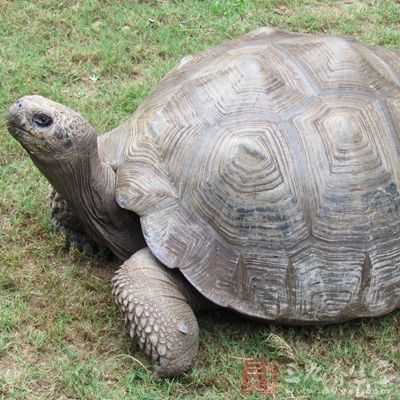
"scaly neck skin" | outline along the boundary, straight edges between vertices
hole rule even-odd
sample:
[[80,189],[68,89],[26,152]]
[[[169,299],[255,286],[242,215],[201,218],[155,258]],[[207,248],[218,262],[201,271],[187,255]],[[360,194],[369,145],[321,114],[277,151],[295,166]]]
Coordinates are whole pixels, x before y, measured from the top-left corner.
[[119,207],[115,199],[115,174],[111,167],[100,160],[97,148],[97,139],[95,134],[89,145],[77,150],[72,158],[54,159],[46,161],[33,160],[36,165],[42,172],[57,191],[65,198],[84,228],[86,233],[99,244],[108,248],[121,260],[128,259],[133,253],[146,246],[141,230],[139,217],[130,212]]

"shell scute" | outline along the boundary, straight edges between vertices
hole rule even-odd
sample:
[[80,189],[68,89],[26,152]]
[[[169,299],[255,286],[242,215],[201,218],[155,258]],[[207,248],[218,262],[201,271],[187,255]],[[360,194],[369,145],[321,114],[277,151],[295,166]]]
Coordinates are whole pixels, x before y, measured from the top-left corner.
[[216,303],[256,317],[298,323],[339,321],[362,316],[378,315],[400,306],[400,196],[398,190],[400,183],[400,56],[396,52],[368,47],[346,38],[292,34],[267,29],[257,31],[185,60],[162,81],[129,121],[130,136],[117,177],[117,199],[120,205],[139,214],[147,243],[155,256],[169,268],[179,268],[196,289]]

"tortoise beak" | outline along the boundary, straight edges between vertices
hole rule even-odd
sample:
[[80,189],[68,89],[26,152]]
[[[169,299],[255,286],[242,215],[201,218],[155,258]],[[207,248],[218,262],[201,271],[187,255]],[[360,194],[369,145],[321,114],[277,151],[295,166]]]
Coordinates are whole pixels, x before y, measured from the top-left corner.
[[5,117],[8,126],[9,125],[17,125],[21,123],[21,116],[17,109],[16,109],[14,105],[12,105],[7,113]]
[[8,112],[5,117],[7,125],[8,131],[14,136],[18,135],[20,131],[19,126],[21,126],[22,121],[20,117],[17,113],[12,112]]
[[23,108],[22,103],[19,99],[13,104],[11,105],[8,112],[5,117],[7,124],[8,125],[17,126],[21,124],[22,121],[21,116],[21,109]]
[[17,113],[12,112],[8,112],[5,117],[7,125],[17,125],[20,120],[20,119]]
[[24,108],[22,102],[19,100],[10,106],[8,113],[5,116],[5,118],[8,130],[13,136],[19,135],[24,128],[24,123],[25,119],[23,111]]

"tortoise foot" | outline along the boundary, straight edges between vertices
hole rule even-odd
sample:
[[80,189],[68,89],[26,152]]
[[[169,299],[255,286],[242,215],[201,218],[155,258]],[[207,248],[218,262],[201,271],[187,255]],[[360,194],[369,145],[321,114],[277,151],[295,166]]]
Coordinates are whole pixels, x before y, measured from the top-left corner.
[[65,234],[65,245],[64,247],[67,252],[72,248],[74,248],[88,256],[92,256],[96,254],[100,253],[101,250],[94,241],[89,238],[85,233],[79,232],[75,232],[71,231]]
[[196,318],[189,304],[185,291],[182,287],[185,283],[176,271],[170,270],[158,262],[146,247],[134,254],[117,272],[113,279],[113,294],[117,303],[125,317],[131,337],[152,361],[156,378],[161,378],[180,375],[191,367],[198,350],[198,326]]

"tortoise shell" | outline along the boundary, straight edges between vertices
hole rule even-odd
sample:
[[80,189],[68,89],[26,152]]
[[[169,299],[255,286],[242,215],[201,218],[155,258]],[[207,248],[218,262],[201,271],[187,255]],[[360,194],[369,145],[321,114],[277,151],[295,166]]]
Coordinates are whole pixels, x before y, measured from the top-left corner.
[[190,283],[207,298],[218,304],[257,318],[294,323],[330,322],[386,313],[400,306],[400,199],[398,189],[400,182],[400,54],[386,49],[369,47],[347,38],[286,33],[267,28],[262,28],[208,51],[184,58],[163,80],[123,127],[115,141],[120,149],[116,196],[119,205],[140,215],[146,242],[155,256],[169,268],[179,268]]

